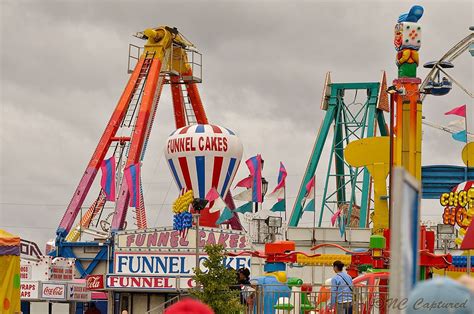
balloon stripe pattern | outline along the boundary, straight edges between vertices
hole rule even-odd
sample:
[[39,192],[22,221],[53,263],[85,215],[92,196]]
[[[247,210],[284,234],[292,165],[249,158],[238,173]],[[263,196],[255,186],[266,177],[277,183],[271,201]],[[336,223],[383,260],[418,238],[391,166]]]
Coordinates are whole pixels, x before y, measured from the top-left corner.
[[217,125],[203,124],[196,124],[175,130],[169,137],[165,149],[165,155],[171,172],[179,189],[193,190],[194,198],[204,198],[211,188],[215,188],[221,197],[225,197],[230,187],[236,173],[242,157],[242,145],[238,137],[231,130]]

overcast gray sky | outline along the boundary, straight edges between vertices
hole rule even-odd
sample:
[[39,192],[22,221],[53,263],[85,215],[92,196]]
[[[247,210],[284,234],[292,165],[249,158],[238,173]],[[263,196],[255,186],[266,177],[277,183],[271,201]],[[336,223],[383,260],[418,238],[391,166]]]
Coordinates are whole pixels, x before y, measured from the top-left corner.
[[[199,87],[206,111],[211,122],[228,127],[239,135],[244,145],[244,159],[260,152],[265,160],[265,176],[270,180],[270,189],[275,185],[279,160],[284,162],[288,172],[288,208],[292,206],[324,113],[319,107],[325,73],[331,71],[334,82],[379,81],[380,70],[386,69],[389,83],[396,74],[393,28],[399,14],[407,12],[413,3],[424,5],[425,12],[421,21],[423,28],[423,41],[420,53],[421,63],[437,59],[469,32],[468,27],[473,24],[473,1],[281,1],[25,1],[1,0],[0,4],[1,18],[1,146],[0,227],[41,243],[52,237],[114,107],[128,79],[127,66],[128,44],[137,41],[130,35],[146,28],[161,25],[175,26],[200,49],[204,58],[203,82]],[[163,147],[167,136],[173,128],[170,93],[167,86],[163,92],[144,164],[143,179],[150,226],[171,224],[170,205],[176,196],[177,191],[163,158]],[[463,144],[453,141],[448,133],[424,127],[423,164],[461,164],[460,154]],[[440,98],[427,97],[424,106],[424,115],[433,122],[446,125],[452,119],[442,114],[450,108],[468,103],[469,125],[474,125],[472,100],[456,88],[450,95]],[[467,53],[457,59],[452,74],[467,86],[473,87],[473,60]],[[425,215],[441,215],[442,208],[434,201],[422,209]],[[245,176],[247,170],[241,167],[237,179]],[[308,225],[313,220],[305,215],[302,223]],[[420,67],[418,76],[423,77],[428,72]],[[317,175],[322,177],[326,169],[318,168]],[[91,198],[84,205],[89,206]]]

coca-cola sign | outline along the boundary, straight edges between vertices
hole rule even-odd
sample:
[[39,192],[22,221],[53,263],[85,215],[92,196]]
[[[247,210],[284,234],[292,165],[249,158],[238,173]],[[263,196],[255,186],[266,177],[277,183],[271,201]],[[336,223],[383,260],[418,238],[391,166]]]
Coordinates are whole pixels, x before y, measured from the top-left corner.
[[66,299],[66,292],[65,285],[63,284],[55,284],[43,283],[42,285],[41,294],[41,298],[45,299],[49,299],[62,300]]
[[89,290],[102,290],[105,288],[104,281],[104,276],[102,275],[88,275],[86,278],[86,288]]

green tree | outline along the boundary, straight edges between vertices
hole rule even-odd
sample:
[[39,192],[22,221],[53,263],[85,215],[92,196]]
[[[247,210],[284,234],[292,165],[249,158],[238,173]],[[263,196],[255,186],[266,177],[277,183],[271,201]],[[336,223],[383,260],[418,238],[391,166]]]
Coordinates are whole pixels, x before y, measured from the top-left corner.
[[209,258],[203,262],[203,266],[208,270],[206,272],[200,269],[194,269],[195,274],[193,278],[196,283],[196,288],[190,290],[191,295],[210,306],[214,310],[216,314],[222,314],[239,313],[243,308],[240,303],[239,290],[231,290],[230,287],[237,284],[236,275],[235,271],[231,269],[226,269],[223,263],[224,255],[224,247],[221,245],[205,245],[205,251]]

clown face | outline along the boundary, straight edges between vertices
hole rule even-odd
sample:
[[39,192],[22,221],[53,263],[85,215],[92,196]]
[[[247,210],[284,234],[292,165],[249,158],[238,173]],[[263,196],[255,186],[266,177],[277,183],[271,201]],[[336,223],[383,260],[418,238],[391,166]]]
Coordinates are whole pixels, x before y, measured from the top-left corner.
[[399,51],[404,49],[408,49],[419,50],[421,46],[421,26],[419,23],[407,22],[398,23],[395,27],[394,43],[396,50]]

